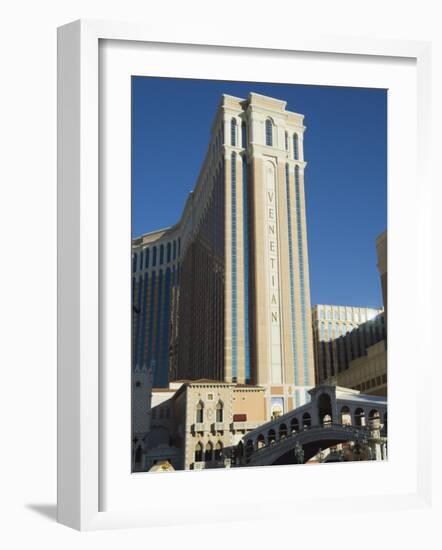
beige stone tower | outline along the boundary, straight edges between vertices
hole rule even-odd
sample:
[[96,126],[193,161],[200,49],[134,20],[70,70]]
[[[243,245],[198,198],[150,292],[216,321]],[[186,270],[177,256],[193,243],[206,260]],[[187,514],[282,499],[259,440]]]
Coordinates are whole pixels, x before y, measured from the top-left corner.
[[304,402],[307,388],[314,386],[314,372],[311,321],[304,183],[303,115],[286,111],[286,102],[252,93],[247,100],[227,96],[223,97],[221,111],[224,124],[225,148],[226,255],[225,260],[226,344],[226,380],[250,382],[268,387],[270,414],[286,411]]
[[[315,384],[310,299],[304,182],[305,163],[303,148],[303,115],[287,111],[285,101],[251,93],[247,99],[223,95],[212,126],[208,150],[194,190],[189,196],[180,221],[174,227],[134,239],[134,299],[136,303],[133,335],[134,365],[154,364],[154,381],[204,378],[232,383],[259,385],[265,387],[268,417],[280,414],[304,403],[308,397],[307,390]],[[176,241],[179,245],[177,255],[168,252]]]

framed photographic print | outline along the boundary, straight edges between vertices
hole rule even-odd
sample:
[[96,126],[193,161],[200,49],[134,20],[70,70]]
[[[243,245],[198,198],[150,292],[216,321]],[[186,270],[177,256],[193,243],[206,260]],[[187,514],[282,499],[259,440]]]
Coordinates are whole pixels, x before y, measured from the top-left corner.
[[[264,48],[258,43],[197,44],[178,37],[157,36],[140,27],[116,23],[75,22],[59,30],[59,522],[82,529],[290,517],[290,511],[325,513],[330,504],[344,500],[385,510],[399,506],[424,506],[429,497],[430,481],[425,452],[416,452],[425,433],[425,414],[417,414],[426,374],[416,380],[413,368],[423,351],[418,344],[405,347],[402,342],[413,334],[408,319],[418,316],[431,299],[419,283],[425,263],[425,210],[429,203],[425,170],[416,186],[417,164],[424,165],[429,105],[425,100],[429,45],[422,43],[295,38]],[[406,260],[409,249],[419,251],[413,261]]]

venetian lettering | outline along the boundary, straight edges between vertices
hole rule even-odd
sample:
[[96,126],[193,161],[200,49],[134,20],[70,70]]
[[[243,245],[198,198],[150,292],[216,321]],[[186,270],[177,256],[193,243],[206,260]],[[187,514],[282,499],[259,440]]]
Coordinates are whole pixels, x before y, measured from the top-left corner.
[[271,163],[267,163],[266,168],[265,205],[266,223],[264,227],[267,253],[266,258],[268,274],[268,300],[269,308],[268,317],[271,328],[269,332],[269,346],[271,361],[271,379],[272,383],[282,383],[282,356],[281,345],[280,312],[279,273],[277,220],[278,214],[276,193],[277,193],[275,170]]

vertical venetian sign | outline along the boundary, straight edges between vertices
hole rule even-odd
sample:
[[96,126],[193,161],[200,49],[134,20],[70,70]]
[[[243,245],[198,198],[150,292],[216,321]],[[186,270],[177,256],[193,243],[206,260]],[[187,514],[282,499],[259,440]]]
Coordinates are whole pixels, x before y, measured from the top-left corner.
[[269,321],[269,336],[270,340],[269,344],[271,367],[270,371],[271,375],[270,383],[277,384],[282,383],[281,339],[280,310],[279,271],[279,247],[277,225],[278,218],[276,194],[276,179],[275,168],[272,163],[268,162],[265,165],[265,219],[265,237],[267,241],[267,249],[268,299],[269,309],[268,313]]

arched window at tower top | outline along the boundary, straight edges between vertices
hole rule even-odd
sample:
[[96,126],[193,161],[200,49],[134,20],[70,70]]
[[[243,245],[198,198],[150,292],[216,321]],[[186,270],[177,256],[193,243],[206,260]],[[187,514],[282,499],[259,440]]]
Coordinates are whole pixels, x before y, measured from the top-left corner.
[[273,146],[273,124],[271,120],[272,119],[267,119],[265,123],[265,141],[267,146]]

